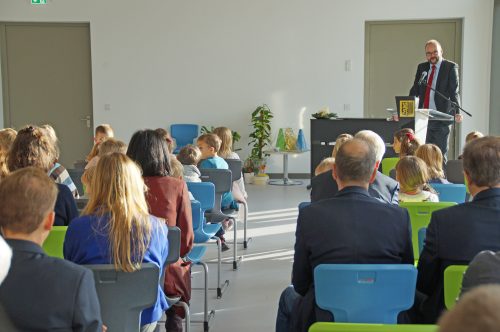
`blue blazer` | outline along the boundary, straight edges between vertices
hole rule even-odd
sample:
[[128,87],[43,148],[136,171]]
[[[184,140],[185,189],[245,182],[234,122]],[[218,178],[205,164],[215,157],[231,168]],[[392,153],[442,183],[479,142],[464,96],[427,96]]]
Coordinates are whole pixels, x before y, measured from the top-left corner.
[[[377,174],[373,183],[369,185],[368,191],[371,196],[383,202],[398,205],[399,183],[393,179],[377,171]],[[327,171],[316,176],[311,181],[312,188],[311,193],[311,201],[315,202],[320,200],[334,197],[338,192],[338,185],[334,179],[331,171]]]
[[64,260],[47,256],[39,245],[29,241],[5,239],[14,252],[9,273],[0,287],[0,303],[16,327],[22,331],[86,331],[101,332],[102,328],[100,309],[92,272],[85,268]]
[[337,263],[342,264],[356,263],[361,264],[413,264],[414,260],[411,237],[411,228],[409,215],[406,209],[384,203],[370,196],[365,189],[358,187],[348,187],[338,192],[335,197],[314,203],[300,210],[297,224],[295,250],[292,277],[292,283],[297,293],[303,296],[299,304],[295,308],[293,325],[295,331],[306,331],[310,324],[317,320],[314,296],[314,285],[313,272],[316,265]]
[[435,323],[444,307],[443,274],[446,267],[450,265],[468,265],[475,255],[484,250],[500,251],[500,188],[492,188],[479,193],[474,197],[473,201],[436,211],[432,215],[430,223],[427,229],[425,244],[419,259],[418,267],[417,290],[428,296],[421,306],[423,323]]
[[55,217],[54,226],[68,226],[71,220],[78,217],[78,212],[76,204],[72,193],[70,189],[66,185],[60,184],[56,184],[58,188],[58,193],[54,209]]

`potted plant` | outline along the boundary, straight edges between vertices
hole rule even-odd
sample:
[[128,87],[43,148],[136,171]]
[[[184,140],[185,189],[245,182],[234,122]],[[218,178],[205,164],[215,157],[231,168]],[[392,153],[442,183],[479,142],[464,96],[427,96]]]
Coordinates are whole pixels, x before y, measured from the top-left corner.
[[251,158],[247,158],[244,163],[243,166],[243,175],[245,183],[251,184],[253,181],[255,173],[255,167]]
[[257,176],[267,177],[265,170],[266,164],[264,150],[267,144],[271,144],[271,125],[270,125],[273,115],[268,105],[264,104],[258,107],[251,113],[251,122],[254,130],[249,134],[250,140],[249,145],[252,145],[252,148],[250,158],[252,161],[254,168],[254,172],[258,172]]

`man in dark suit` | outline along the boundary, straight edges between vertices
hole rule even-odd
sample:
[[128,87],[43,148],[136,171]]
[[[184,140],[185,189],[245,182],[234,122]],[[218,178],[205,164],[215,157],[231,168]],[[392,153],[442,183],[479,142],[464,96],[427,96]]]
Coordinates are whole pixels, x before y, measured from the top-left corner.
[[317,265],[334,263],[413,264],[414,258],[412,249],[410,220],[407,210],[381,202],[368,194],[368,184],[374,180],[377,170],[375,147],[362,139],[355,138],[343,144],[337,154],[333,174],[340,190],[335,197],[314,203],[300,210],[297,224],[295,250],[292,277],[292,286],[286,288],[281,297],[275,331],[306,331],[314,321],[325,319],[315,304],[313,271]]
[[[418,65],[413,86],[410,90],[409,95],[419,97],[419,108],[432,109],[454,116],[456,121],[461,122],[463,118],[458,109],[455,109],[447,98],[456,103],[460,105],[458,64],[442,58],[443,52],[440,43],[436,40],[428,40],[425,45],[425,52],[427,61]],[[450,121],[429,121],[427,133],[426,142],[436,144],[441,150],[446,163],[447,158],[448,144],[448,140],[450,132]],[[443,94],[446,98],[444,98],[433,91],[431,87]],[[426,79],[419,85],[418,83],[421,79],[424,72]]]
[[445,268],[451,265],[466,265],[473,259],[475,255],[484,250],[500,251],[500,137],[489,137],[475,139],[467,144],[464,150],[464,173],[469,185],[470,192],[473,197],[472,201],[434,212],[427,230],[425,244],[419,260],[418,267],[417,290],[427,296],[420,307],[422,317],[418,320],[424,323],[435,323],[444,307],[443,286],[443,275]]
[[[397,205],[398,203],[399,185],[397,181],[377,171],[374,181],[369,184],[368,191],[371,196],[383,202]],[[338,186],[332,175],[332,171],[329,171],[316,175],[311,181],[311,202],[315,202],[324,199],[334,197],[338,191]],[[357,133],[355,137],[366,141],[375,147],[376,158],[377,162],[376,167],[378,167],[385,153],[385,144],[381,137],[373,131],[368,130],[364,130]]]
[[51,230],[55,217],[54,208],[58,190],[54,182],[40,168],[26,167],[11,174],[0,182],[0,224],[4,238],[13,251],[13,256],[10,269],[6,278],[0,287],[0,304],[17,328],[22,331],[102,331],[99,305],[92,272],[85,268],[64,260],[50,257],[45,254],[41,246]]

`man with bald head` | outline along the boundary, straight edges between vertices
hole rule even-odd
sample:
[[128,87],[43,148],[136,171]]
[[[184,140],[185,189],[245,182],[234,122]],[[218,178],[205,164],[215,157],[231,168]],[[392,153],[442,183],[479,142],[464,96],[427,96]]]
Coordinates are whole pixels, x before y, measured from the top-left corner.
[[407,210],[380,201],[370,195],[368,191],[369,184],[374,181],[377,173],[377,158],[375,146],[366,140],[355,138],[343,144],[337,153],[332,175],[338,186],[339,191],[334,197],[316,202],[300,210],[297,223],[295,249],[292,277],[292,284],[281,295],[275,331],[306,331],[313,322],[320,320],[331,320],[331,316],[315,306],[313,270],[318,264],[414,264],[414,258],[412,249],[410,219]]

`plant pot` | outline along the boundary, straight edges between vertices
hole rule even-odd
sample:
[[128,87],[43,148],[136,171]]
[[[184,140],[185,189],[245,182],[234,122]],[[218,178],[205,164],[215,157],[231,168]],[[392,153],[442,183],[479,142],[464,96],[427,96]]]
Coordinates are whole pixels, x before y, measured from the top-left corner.
[[259,174],[255,176],[254,175],[253,184],[258,185],[266,185],[269,179],[269,176],[266,174]]
[[243,173],[244,178],[244,182],[247,184],[252,184],[254,179],[254,174],[253,172],[251,173]]

